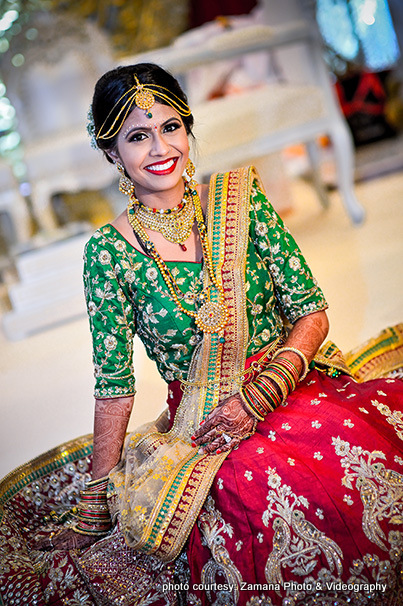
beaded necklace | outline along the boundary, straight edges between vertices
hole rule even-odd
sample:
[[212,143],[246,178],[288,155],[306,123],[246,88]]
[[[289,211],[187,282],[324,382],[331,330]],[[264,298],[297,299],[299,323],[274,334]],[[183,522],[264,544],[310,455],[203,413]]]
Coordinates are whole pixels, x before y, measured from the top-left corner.
[[190,197],[202,247],[203,257],[206,262],[209,280],[218,292],[218,301],[211,301],[211,286],[207,290],[207,294],[200,298],[204,301],[198,311],[186,309],[180,301],[178,294],[184,297],[168,267],[158,252],[154,244],[149,238],[143,226],[138,217],[133,203],[129,203],[127,210],[127,217],[135,233],[142,240],[147,251],[154,260],[164,280],[175,303],[183,313],[194,319],[198,328],[207,333],[217,333],[227,324],[229,316],[228,310],[224,303],[224,292],[218,281],[214,271],[212,257],[207,238],[207,233],[200,201],[197,191],[185,184],[185,198]]

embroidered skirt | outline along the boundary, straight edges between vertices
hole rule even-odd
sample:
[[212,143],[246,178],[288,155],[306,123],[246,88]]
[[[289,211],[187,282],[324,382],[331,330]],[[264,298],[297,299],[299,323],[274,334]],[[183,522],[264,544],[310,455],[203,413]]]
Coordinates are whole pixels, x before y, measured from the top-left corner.
[[191,573],[190,591],[195,604],[281,605],[334,604],[402,604],[403,596],[398,586],[403,548],[403,385],[400,380],[382,379],[359,384],[345,374],[333,379],[315,369],[288,399],[287,404],[266,417],[258,426],[256,434],[228,456],[216,476],[208,498],[190,537],[188,556]]
[[91,438],[87,437],[62,446],[18,469],[2,482],[0,498],[0,596],[5,604],[88,606],[168,606],[191,605],[288,606],[333,605],[401,606],[403,595],[399,583],[403,545],[403,384],[401,380],[381,379],[358,384],[344,374],[334,379],[314,370],[288,399],[288,403],[259,423],[257,433],[228,456],[215,478],[208,498],[195,523],[184,552],[173,564],[165,565],[152,557],[135,552],[127,546],[117,526],[112,533],[87,550],[69,552],[35,552],[30,547],[31,536],[42,529],[47,532],[55,527],[42,517],[55,508],[58,512],[68,509],[78,498],[78,491],[89,478],[91,463]]

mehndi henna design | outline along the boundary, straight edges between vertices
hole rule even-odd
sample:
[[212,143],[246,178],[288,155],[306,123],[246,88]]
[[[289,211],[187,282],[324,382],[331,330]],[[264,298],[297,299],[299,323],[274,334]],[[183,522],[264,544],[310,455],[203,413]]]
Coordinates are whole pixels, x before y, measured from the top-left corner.
[[245,409],[240,395],[236,394],[231,396],[219,404],[208,416],[200,427],[193,436],[195,445],[200,446],[203,452],[210,454],[216,452],[224,452],[232,449],[238,446],[241,441],[254,433],[256,426],[256,419]]
[[110,471],[119,461],[128,423],[133,405],[133,396],[112,399],[96,400],[95,407],[93,468],[92,477],[95,479],[107,475]]

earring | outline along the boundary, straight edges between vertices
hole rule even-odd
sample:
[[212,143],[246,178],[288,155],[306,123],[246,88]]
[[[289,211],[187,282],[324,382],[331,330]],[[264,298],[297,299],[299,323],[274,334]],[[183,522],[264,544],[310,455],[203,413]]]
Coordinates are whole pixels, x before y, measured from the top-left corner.
[[185,167],[184,176],[186,180],[189,184],[194,183],[193,178],[194,175],[196,171],[194,163],[188,158],[187,162]]
[[116,162],[116,166],[121,176],[119,180],[119,190],[124,194],[128,196],[129,196],[134,193],[134,186],[131,180],[126,176],[123,165],[118,162]]

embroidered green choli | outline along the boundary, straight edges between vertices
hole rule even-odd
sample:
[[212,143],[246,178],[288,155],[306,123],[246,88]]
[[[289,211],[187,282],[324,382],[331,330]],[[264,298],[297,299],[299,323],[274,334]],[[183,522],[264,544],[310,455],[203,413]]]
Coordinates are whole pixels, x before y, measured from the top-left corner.
[[[138,335],[145,347],[148,356],[156,362],[160,374],[167,382],[186,378],[194,348],[203,337],[191,317],[187,316],[176,306],[154,261],[127,242],[113,226],[106,225],[95,232],[86,246],[84,257],[84,276],[85,292],[93,342],[93,357],[96,383],[95,398],[106,398],[135,394],[135,381],[132,359],[134,334]],[[300,317],[327,307],[327,303],[294,239],[255,182],[251,194],[249,240],[246,269],[247,309],[249,324],[248,356],[252,355],[279,336],[283,330],[285,316],[292,325]],[[190,309],[197,309],[202,303],[198,296],[202,293],[203,265],[195,262],[167,261],[166,263],[182,293],[182,305]]]

